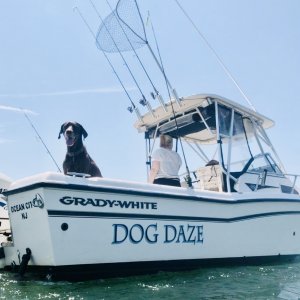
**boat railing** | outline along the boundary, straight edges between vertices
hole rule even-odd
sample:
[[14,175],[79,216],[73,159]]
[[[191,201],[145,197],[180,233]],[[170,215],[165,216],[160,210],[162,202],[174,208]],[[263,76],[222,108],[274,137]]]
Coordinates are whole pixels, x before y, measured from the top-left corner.
[[257,177],[256,186],[254,190],[255,191],[257,191],[260,185],[261,186],[265,186],[266,184],[266,179],[268,175],[267,170],[263,170],[263,171],[259,173]]
[[290,193],[292,194],[297,193],[298,193],[299,188],[297,186],[297,182],[299,185],[299,181],[300,175],[298,174],[290,174],[287,173],[283,175],[290,180],[292,184]]
[[[281,186],[283,192],[289,194],[298,194],[298,190],[297,183],[299,183],[299,181],[300,175],[295,174],[281,173],[280,173],[278,177],[279,178],[283,178],[281,179],[285,180],[285,184]],[[258,174],[257,177],[256,187],[254,191],[257,191],[260,186],[265,186],[268,176],[273,177],[274,177],[274,173],[270,173],[266,171],[268,170],[264,170]]]
[[[207,166],[201,167],[196,170],[192,172],[193,180],[192,180],[194,188],[206,191],[211,191],[220,192],[224,191],[224,178],[222,169],[219,164],[212,166]],[[263,186],[268,185],[267,181],[272,177],[273,179],[276,178],[280,179],[280,186],[283,193],[290,194],[298,194],[300,190],[297,185],[299,185],[299,181],[300,175],[292,174],[285,174],[281,173],[280,177],[273,173],[267,172],[267,170],[263,170],[262,172],[256,174],[258,179],[253,178],[254,182],[252,181],[255,186],[253,190],[251,190],[255,192],[261,189]],[[181,183],[182,187],[187,187],[186,181],[182,180]],[[185,174],[181,174],[180,178],[184,178]],[[249,173],[253,176],[255,173]],[[248,174],[247,172],[244,174]]]

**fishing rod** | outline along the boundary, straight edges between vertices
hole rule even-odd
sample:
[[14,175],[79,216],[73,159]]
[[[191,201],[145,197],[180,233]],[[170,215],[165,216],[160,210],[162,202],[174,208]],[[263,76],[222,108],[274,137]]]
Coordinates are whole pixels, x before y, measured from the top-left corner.
[[208,47],[212,52],[215,56],[218,62],[221,66],[226,74],[232,81],[235,85],[248,104],[253,110],[253,111],[257,111],[256,110],[252,103],[240,86],[229,70],[216,51],[201,32],[192,19],[180,4],[178,0],[174,0],[178,6],[185,16],[189,21]]
[[[109,30],[100,14],[96,8],[92,0],[89,0],[99,18],[104,26],[112,41],[123,61],[128,71],[136,85],[141,94],[142,98],[140,101],[140,104],[145,105],[147,106],[150,113],[154,116],[152,108],[149,102],[147,101],[145,96],[140,87],[140,86],[137,81],[128,64],[120,50],[115,40]],[[97,42],[97,38],[96,36],[96,40]]]
[[[148,48],[157,65],[165,78],[166,81],[171,90],[172,94],[176,101],[176,102],[180,108],[180,105],[181,107],[180,100],[176,91],[172,86],[162,67],[159,62],[157,58],[148,41],[145,29],[144,24],[140,11],[139,7],[136,0],[134,0],[142,25],[145,37],[145,39],[144,41]],[[119,17],[122,22],[126,25],[132,30],[122,19],[122,18]],[[120,3],[121,0],[119,0]],[[134,31],[133,32],[136,34]]]
[[154,42],[155,40],[156,47],[160,61],[160,64],[162,72],[166,85],[166,86],[168,93],[169,99],[171,99],[169,86],[168,84],[167,75],[166,77],[165,69],[163,64],[161,55],[157,40],[156,35],[153,24],[150,17],[150,13],[148,11],[148,17],[149,17],[152,30],[152,31],[154,38]]
[[[141,47],[141,45],[147,45],[148,49],[150,52],[161,72],[163,72],[158,60],[153,51],[147,39],[147,35],[145,29],[144,23],[141,14],[136,0],[129,0],[135,5],[132,7],[124,6],[124,3],[128,5],[129,1],[119,0],[117,3],[116,8],[113,12],[117,17],[117,21],[124,24],[120,26],[123,31],[128,30],[139,40],[138,47]],[[127,7],[126,16],[131,13],[135,8],[139,20],[139,24],[141,24],[143,32],[142,36],[137,33],[127,22],[123,20],[119,13],[119,9],[123,9]],[[176,91],[172,86],[167,77],[166,79],[168,84],[172,92],[173,96],[180,107],[180,101]],[[110,18],[111,14],[105,19],[104,23],[107,23],[113,26],[116,24],[110,23],[113,19]],[[108,48],[105,49],[106,45],[103,45],[104,49],[103,51],[114,52],[114,49]],[[101,34],[101,27],[98,33],[98,39]],[[130,50],[125,47],[125,51]],[[133,45],[129,40],[129,44]],[[163,99],[158,99],[163,102]],[[154,98],[152,94],[153,99]],[[128,39],[128,34],[127,37]]]
[[41,141],[47,152],[56,166],[59,172],[62,172],[54,158],[51,153],[47,146],[40,135],[36,128],[33,124],[28,115],[24,109],[20,108],[22,112],[23,112],[25,117],[35,132],[39,139]]
[[[154,100],[157,97],[160,103],[163,107],[166,112],[166,107],[162,97],[159,92],[155,86],[148,73],[138,54],[132,44],[126,32],[121,23],[120,19],[115,11],[116,10],[113,10],[108,0],[106,0],[107,5],[109,6],[112,12],[113,14],[114,12],[115,17],[125,36],[130,46],[142,68],[149,81],[152,86],[153,90],[155,91],[155,95],[152,95],[152,92],[151,94]],[[90,0],[91,2],[93,1],[91,0]]]
[[[133,109],[134,110],[136,114],[138,119],[142,122],[142,118],[140,113],[138,109],[134,103],[123,83],[120,77],[116,71],[113,65],[108,57],[104,51],[102,51],[103,54],[111,68],[113,72],[117,78],[122,87],[131,103],[131,107],[128,108],[128,109],[131,113]],[[73,11],[77,11],[77,12],[86,26],[89,31],[94,38],[98,46],[97,38],[96,36],[89,25],[84,17],[78,7],[74,7],[73,10]]]
[[[172,107],[172,112],[174,119],[176,128],[176,132],[178,137],[184,160],[186,171],[187,172],[186,181],[189,187],[192,188],[192,182],[190,174],[190,172],[187,161],[184,148],[183,145],[182,140],[179,135],[179,129],[177,121],[177,119],[172,101],[170,101],[171,109]],[[160,60],[160,64],[162,69],[162,73],[165,79],[167,91],[168,91],[169,98],[171,98],[170,93],[169,87],[165,71],[163,62],[155,32],[154,27],[151,21],[152,20],[150,20],[156,46],[158,54]]]

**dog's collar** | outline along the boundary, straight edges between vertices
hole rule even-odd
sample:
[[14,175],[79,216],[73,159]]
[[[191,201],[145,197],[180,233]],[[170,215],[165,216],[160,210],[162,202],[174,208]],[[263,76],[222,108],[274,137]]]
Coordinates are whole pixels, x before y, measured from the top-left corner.
[[83,152],[84,152],[84,147],[81,148],[81,149],[75,152],[71,152],[67,151],[67,155],[73,157]]

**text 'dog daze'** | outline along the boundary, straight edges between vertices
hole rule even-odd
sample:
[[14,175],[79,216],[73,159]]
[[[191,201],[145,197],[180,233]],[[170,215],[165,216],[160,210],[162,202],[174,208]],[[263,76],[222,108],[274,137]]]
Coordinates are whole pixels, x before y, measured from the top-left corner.
[[204,232],[203,225],[187,224],[171,224],[159,225],[156,223],[154,224],[145,225],[137,224],[132,225],[120,224],[113,224],[113,235],[112,244],[121,244],[126,243],[137,244],[144,243],[155,244],[159,243],[168,244],[174,243],[195,244],[203,244],[204,239],[203,236]]

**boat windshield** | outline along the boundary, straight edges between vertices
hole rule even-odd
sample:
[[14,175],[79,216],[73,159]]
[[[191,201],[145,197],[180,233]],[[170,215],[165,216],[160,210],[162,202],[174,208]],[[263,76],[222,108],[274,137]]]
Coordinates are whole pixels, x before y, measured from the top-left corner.
[[231,108],[218,104],[218,112],[219,130],[222,152],[221,150],[224,169],[232,173],[233,172],[237,173],[254,172],[261,173],[265,171],[276,174],[282,174],[282,172],[271,155],[273,153],[272,146],[267,137],[260,123],[256,120],[248,116],[244,116],[240,113]]
[[266,170],[269,174],[270,173],[282,174],[282,172],[278,166],[269,153],[265,153],[267,154],[260,154],[254,157],[247,171],[261,173]]
[[[231,135],[230,132],[231,126],[232,110],[229,108],[219,104],[218,109],[219,123],[219,127],[220,135],[224,137],[228,137]],[[244,127],[243,122],[242,115],[236,112],[234,112],[233,125],[233,129],[232,136],[234,137],[240,134],[244,134]]]

